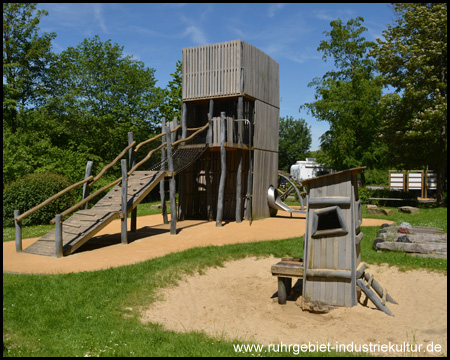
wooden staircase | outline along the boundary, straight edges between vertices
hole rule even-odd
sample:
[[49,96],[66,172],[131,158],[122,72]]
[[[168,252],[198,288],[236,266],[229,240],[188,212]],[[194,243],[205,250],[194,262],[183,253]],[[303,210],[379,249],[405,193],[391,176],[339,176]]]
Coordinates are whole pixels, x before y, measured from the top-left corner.
[[[96,204],[92,208],[75,212],[72,216],[63,222],[62,232],[63,246],[63,255],[69,255],[75,251],[112,221],[120,217],[121,209],[121,198],[122,188],[120,183],[114,187]],[[131,212],[164,177],[166,173],[165,171],[135,171],[129,177],[127,183],[127,213]],[[23,251],[27,253],[49,256],[55,256],[55,230],[52,230]]]

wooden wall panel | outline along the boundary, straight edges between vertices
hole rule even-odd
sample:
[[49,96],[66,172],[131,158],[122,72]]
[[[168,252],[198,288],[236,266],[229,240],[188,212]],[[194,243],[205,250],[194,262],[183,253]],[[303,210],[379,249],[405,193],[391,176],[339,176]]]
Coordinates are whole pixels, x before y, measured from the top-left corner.
[[277,186],[278,170],[278,153],[255,149],[253,153],[254,154],[253,173],[253,190],[252,213],[253,220],[254,219],[270,217],[268,202],[267,204],[267,192],[270,185]]
[[[184,101],[214,97],[246,95],[262,101],[279,108],[279,64],[263,52],[255,47],[241,40],[225,42],[182,49],[183,77],[182,97]],[[243,89],[240,87],[243,76]]]

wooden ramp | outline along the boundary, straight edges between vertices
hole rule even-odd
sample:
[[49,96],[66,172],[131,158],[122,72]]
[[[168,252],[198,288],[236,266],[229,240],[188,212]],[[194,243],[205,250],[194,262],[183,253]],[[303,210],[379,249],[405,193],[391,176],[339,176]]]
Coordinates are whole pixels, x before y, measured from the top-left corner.
[[[69,255],[85,243],[113,220],[120,217],[121,205],[121,197],[122,189],[120,183],[114,187],[95,205],[90,209],[80,210],[75,213],[69,218],[63,222],[63,255]],[[127,213],[131,212],[164,177],[166,173],[165,171],[135,171],[128,179],[127,204]],[[55,256],[55,230],[52,230],[30,246],[24,250],[24,252],[34,254],[50,256]]]

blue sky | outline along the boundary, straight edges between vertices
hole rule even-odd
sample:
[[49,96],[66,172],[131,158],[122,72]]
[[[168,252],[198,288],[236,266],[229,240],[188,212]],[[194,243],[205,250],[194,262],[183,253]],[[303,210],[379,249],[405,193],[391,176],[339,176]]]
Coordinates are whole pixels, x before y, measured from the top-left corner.
[[304,110],[299,112],[300,105],[314,100],[314,89],[307,86],[314,78],[322,76],[333,67],[333,60],[323,62],[321,53],[317,52],[320,41],[325,39],[323,32],[331,30],[330,21],[340,18],[343,22],[361,15],[364,19],[364,26],[369,29],[364,35],[368,41],[381,37],[388,24],[394,24],[394,13],[387,3],[360,4],[356,3],[341,4],[307,3],[265,3],[257,4],[223,3],[206,3],[202,4],[172,3],[98,3],[39,3],[37,7],[48,11],[49,15],[42,18],[39,28],[45,32],[55,32],[57,36],[53,43],[53,51],[60,52],[71,46],[75,47],[85,39],[99,34],[102,41],[110,40],[124,47],[124,54],[133,56],[147,66],[156,70],[157,85],[164,88],[171,78],[170,73],[174,73],[176,61],[181,60],[182,48],[240,39],[248,42],[266,53],[279,63],[280,77],[280,117],[290,116],[304,119],[311,128],[312,138],[312,150],[316,150],[320,147],[319,137],[329,128],[327,122],[319,122]]

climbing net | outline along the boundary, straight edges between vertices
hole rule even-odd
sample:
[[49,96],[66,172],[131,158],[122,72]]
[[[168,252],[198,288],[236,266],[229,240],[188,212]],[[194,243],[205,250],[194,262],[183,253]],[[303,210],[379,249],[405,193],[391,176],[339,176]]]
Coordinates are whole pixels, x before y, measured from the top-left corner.
[[[172,147],[173,172],[177,173],[181,172],[190,166],[194,162],[203,155],[203,154],[209,147],[206,141],[206,131],[202,131],[189,140]],[[165,147],[161,150],[166,153],[162,160],[153,166],[150,170],[157,171],[168,170],[169,168],[168,164],[169,160],[167,156],[167,147]]]

